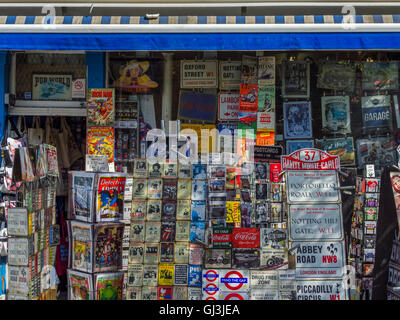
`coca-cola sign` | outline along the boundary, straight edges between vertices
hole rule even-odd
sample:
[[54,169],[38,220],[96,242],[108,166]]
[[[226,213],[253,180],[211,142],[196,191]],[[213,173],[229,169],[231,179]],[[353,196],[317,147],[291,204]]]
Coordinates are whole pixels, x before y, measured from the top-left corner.
[[236,248],[259,248],[260,244],[260,230],[257,228],[234,228],[233,231],[233,247]]
[[217,226],[219,227],[213,227],[213,231],[212,238],[213,248],[231,248],[232,246],[232,228]]

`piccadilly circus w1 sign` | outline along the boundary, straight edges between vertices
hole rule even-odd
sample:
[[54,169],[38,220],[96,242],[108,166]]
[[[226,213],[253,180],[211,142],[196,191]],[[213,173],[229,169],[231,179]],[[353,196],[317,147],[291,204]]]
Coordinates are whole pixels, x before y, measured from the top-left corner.
[[340,160],[339,156],[330,154],[324,151],[318,149],[312,148],[303,148],[295,151],[289,155],[281,157],[281,161],[282,171],[285,170],[340,170]]

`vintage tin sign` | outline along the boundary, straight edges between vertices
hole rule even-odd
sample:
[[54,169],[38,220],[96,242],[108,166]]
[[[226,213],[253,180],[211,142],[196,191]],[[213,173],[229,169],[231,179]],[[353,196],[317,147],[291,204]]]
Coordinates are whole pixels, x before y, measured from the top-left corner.
[[232,246],[232,228],[220,226],[213,226],[212,231],[212,247],[215,248],[231,248]]
[[304,281],[297,281],[297,300],[347,300],[347,296],[346,291],[343,285],[345,281],[339,280],[306,280]]
[[323,278],[327,279],[344,277],[345,255],[343,242],[339,241],[301,242],[296,241],[291,243],[292,248],[297,247],[296,251],[296,278]]
[[175,240],[176,241],[189,241],[190,237],[190,221],[176,221]]
[[29,224],[28,213],[26,208],[8,208],[7,213],[7,231],[9,236],[28,236],[29,232]]
[[144,248],[144,256],[143,260],[145,264],[157,264],[159,261],[159,242],[153,243],[146,242]]
[[28,267],[23,267],[9,266],[8,269],[8,288],[9,292],[11,292],[15,294],[28,294],[29,290],[29,285],[31,277],[30,271]]
[[125,294],[126,300],[142,300],[142,288],[140,287],[127,287],[126,290],[126,296]]
[[252,289],[255,288],[272,288],[276,290],[279,288],[278,283],[279,285],[279,280],[278,271],[274,271],[254,270],[250,270],[250,286]]
[[176,220],[190,220],[191,218],[191,201],[189,200],[178,200],[177,203],[177,207]]
[[174,259],[174,243],[172,242],[161,242],[160,245],[160,263],[173,263]]
[[173,289],[173,300],[188,300],[188,287],[186,286],[174,286]]
[[189,246],[189,263],[191,264],[198,265],[202,265],[203,261],[203,257],[204,251],[203,247],[201,245],[190,243]]
[[174,267],[175,268],[174,275],[174,285],[176,286],[180,285],[179,286],[183,285],[186,286],[188,285],[188,265],[186,264],[175,264]]
[[288,267],[288,254],[287,250],[281,249],[260,249],[260,269],[265,270],[270,270],[287,269]]
[[232,236],[233,242],[233,247],[236,248],[259,248],[260,244],[260,229],[258,228],[235,228],[234,227]]
[[143,267],[143,286],[157,286],[158,282],[158,264],[144,264]]
[[144,243],[131,243],[129,249],[129,264],[143,263],[144,247]]
[[332,170],[322,171],[293,171],[291,170],[286,173],[287,183],[287,197],[289,203],[336,203],[340,202],[340,191],[336,188],[340,187],[336,171]]
[[127,277],[127,286],[132,286],[139,287],[143,285],[143,264],[129,264],[128,268]]
[[220,270],[219,287],[221,291],[225,291],[248,292],[249,290],[249,278],[250,280],[249,270],[240,270],[234,269],[236,270]]
[[202,300],[202,292],[201,288],[189,287],[188,288],[188,299],[191,300]]
[[173,287],[171,286],[158,286],[157,289],[157,300],[172,300],[173,298]]
[[146,221],[160,221],[161,219],[161,215],[162,201],[160,200],[147,200],[147,204]]
[[232,267],[235,268],[258,269],[260,265],[260,253],[259,249],[251,248],[236,248],[232,249]]
[[331,155],[324,151],[318,149],[312,148],[306,148],[297,150],[289,155],[281,157],[281,162],[282,170],[330,170],[340,170],[340,157],[336,155]]
[[148,199],[161,199],[163,194],[163,180],[161,179],[148,179],[148,185],[147,187],[148,189],[147,193]]
[[178,182],[178,188],[177,195],[177,199],[182,200],[190,200],[191,198],[191,194],[192,180],[190,179],[179,179]]
[[29,257],[33,255],[33,243],[27,238],[8,238],[8,264],[16,266],[29,266],[29,260],[28,262]]
[[174,255],[174,263],[179,264],[185,264],[189,263],[189,243],[187,242],[175,242]]
[[282,249],[286,247],[287,247],[287,239],[288,241],[287,229],[279,228],[260,228],[260,246],[261,248]]
[[269,289],[253,289],[253,287],[250,291],[250,300],[279,300],[279,290],[277,289],[267,288]]
[[159,265],[158,280],[158,284],[161,286],[170,286],[174,285],[174,264],[160,263]]
[[188,279],[188,283],[189,287],[200,287],[201,289],[202,283],[202,266],[200,265],[189,265]]
[[139,222],[131,222],[130,229],[130,242],[144,242],[145,236],[145,222],[143,221]]
[[218,61],[216,60],[199,61],[193,60],[181,60],[181,88],[218,88]]
[[131,213],[131,220],[134,221],[142,221],[145,219],[146,213],[146,200],[134,200],[133,202],[132,200]]
[[218,109],[218,120],[221,121],[238,121],[239,103],[240,96],[238,92],[230,93],[224,92],[220,92],[218,95],[218,102],[219,100]]
[[161,224],[161,241],[167,242],[171,242],[175,241],[175,221],[162,221]]
[[302,205],[289,205],[289,220],[290,240],[339,240],[343,239],[343,230],[341,204],[314,204]]
[[258,58],[258,82],[259,86],[275,85],[275,56],[263,56]]
[[161,231],[161,224],[160,222],[148,221],[145,225],[146,229],[145,234],[145,242],[158,242],[160,241]]
[[203,269],[202,287],[203,293],[203,300],[218,300],[219,284],[219,271],[214,269]]
[[219,300],[249,300],[249,293],[247,292],[230,292],[224,291],[219,293]]
[[231,268],[231,250],[229,249],[206,249],[205,252],[205,268]]
[[222,90],[238,90],[240,86],[241,74],[241,69],[242,61],[219,61],[219,88]]

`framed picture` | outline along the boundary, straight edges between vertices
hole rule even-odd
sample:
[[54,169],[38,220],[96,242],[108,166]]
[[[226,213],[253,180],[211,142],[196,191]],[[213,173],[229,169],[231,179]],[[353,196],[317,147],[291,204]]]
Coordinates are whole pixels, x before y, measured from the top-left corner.
[[398,62],[394,61],[388,62],[363,62],[362,77],[362,90],[375,90],[377,89],[382,90],[394,90],[398,89]]
[[293,139],[312,138],[312,124],[311,103],[306,101],[297,101],[295,102],[287,102],[283,103],[284,125],[284,139]]
[[331,131],[337,133],[351,133],[350,118],[350,103],[349,96],[322,96],[321,99],[322,123],[322,128],[329,132]]
[[376,96],[365,96],[361,98],[362,106],[363,128],[387,128],[392,129],[392,118],[391,101],[389,95],[378,95]]
[[319,61],[319,67],[317,83],[317,87],[322,89],[341,90],[353,91],[354,87],[356,74],[355,65],[352,63],[345,63],[334,61]]
[[308,62],[286,61],[288,62],[283,63],[282,89],[282,96],[285,98],[309,98],[310,94],[310,67]]
[[72,100],[72,75],[58,74],[32,74],[32,100],[59,100],[68,101]]
[[377,166],[384,166],[394,164],[396,163],[396,145],[392,138],[380,137],[381,138],[369,139],[357,139],[357,149],[358,167],[363,168],[365,164],[373,164]]
[[352,137],[345,137],[347,138],[324,139],[316,140],[316,144],[317,148],[325,151],[332,155],[338,155],[340,158],[340,162],[341,166],[354,166],[355,162],[355,155],[353,139]]
[[314,141],[312,140],[287,140],[286,143],[286,154],[288,155],[300,149],[305,148],[314,148]]

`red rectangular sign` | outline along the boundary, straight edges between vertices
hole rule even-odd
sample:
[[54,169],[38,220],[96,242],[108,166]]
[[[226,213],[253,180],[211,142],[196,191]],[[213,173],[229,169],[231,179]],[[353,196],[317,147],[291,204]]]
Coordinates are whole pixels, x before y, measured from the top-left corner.
[[312,148],[303,148],[295,151],[289,155],[281,157],[281,162],[282,170],[340,170],[340,160],[339,156],[330,154],[324,151],[318,149]]
[[281,182],[281,178],[279,175],[281,172],[281,164],[279,163],[271,163],[270,166],[270,181],[273,182]]
[[259,248],[260,244],[260,229],[258,228],[234,228],[233,231],[233,247],[236,248]]

